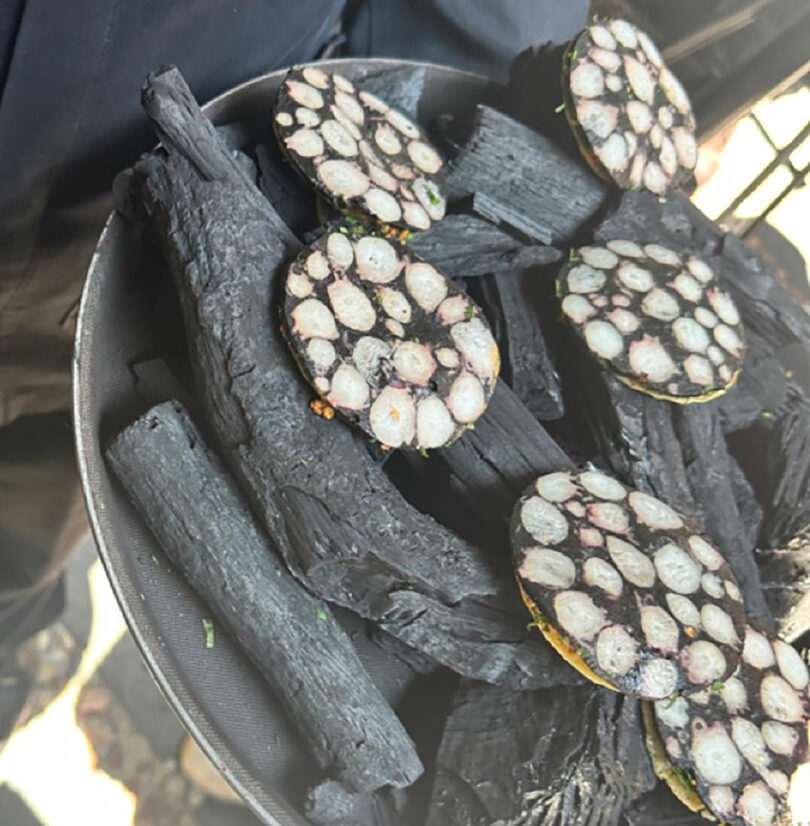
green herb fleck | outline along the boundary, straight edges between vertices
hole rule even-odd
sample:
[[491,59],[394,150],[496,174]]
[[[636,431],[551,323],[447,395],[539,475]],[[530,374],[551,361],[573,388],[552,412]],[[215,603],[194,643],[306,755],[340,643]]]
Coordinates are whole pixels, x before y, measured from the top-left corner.
[[577,253],[575,249],[571,248],[569,251],[568,256],[569,260],[572,261],[575,259]]
[[429,200],[432,205],[439,205],[441,202],[441,200],[437,193],[429,186],[427,189],[427,195]]
[[328,617],[327,613],[322,609],[318,609],[317,612],[317,616],[319,620],[323,621],[327,621]]
[[565,102],[561,102],[554,110],[555,113],[562,113],[565,109]]
[[474,314],[474,309],[472,306],[468,306],[465,311],[465,320],[469,321],[473,318]]
[[669,698],[669,700],[665,706],[665,709],[670,709],[675,703],[680,695],[677,691]]
[[674,775],[679,778],[684,785],[689,786],[695,786],[695,781],[690,772],[673,764],[670,764],[671,770]]
[[300,459],[300,463],[303,467],[307,467],[309,464],[309,460],[305,458],[301,458],[303,459]]
[[771,411],[765,410],[760,415],[761,418],[766,419],[773,419],[775,414]]
[[712,691],[721,691],[726,686],[722,680],[715,680],[710,687]]
[[205,649],[211,649],[214,647],[214,626],[212,620],[207,618],[203,618],[202,623],[205,634]]
[[421,448],[419,451],[420,455],[425,458],[429,458],[429,454],[427,450],[425,448]]
[[465,429],[467,430],[471,430],[475,429],[475,423],[468,423],[465,425]]

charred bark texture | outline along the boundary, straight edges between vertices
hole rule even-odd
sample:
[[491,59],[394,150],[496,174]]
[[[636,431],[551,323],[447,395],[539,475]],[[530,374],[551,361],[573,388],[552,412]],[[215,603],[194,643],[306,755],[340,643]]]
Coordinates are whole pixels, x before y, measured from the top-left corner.
[[512,390],[531,413],[540,421],[557,419],[563,416],[564,410],[560,380],[548,350],[539,317],[539,309],[543,300],[537,288],[540,277],[537,272],[499,270],[495,273],[494,279],[504,327],[502,348],[507,354],[509,379]]
[[464,278],[500,272],[509,273],[558,261],[562,256],[558,250],[542,244],[528,243],[477,216],[464,214],[449,215],[426,231],[415,236],[411,245],[418,253],[452,278]]
[[[488,518],[502,522],[505,527],[517,499],[528,484],[539,475],[562,469],[574,469],[574,464],[504,381],[499,383],[487,410],[474,428],[450,447],[441,451],[438,458],[447,465],[456,484],[468,498],[472,509],[487,512]],[[504,546],[503,554],[508,554],[508,547]]]
[[253,519],[246,502],[217,457],[206,446],[201,435],[183,408],[174,401],[156,406],[121,433],[107,450],[107,458],[133,502],[165,551],[257,665],[305,739],[322,769],[332,770],[354,788],[369,791],[389,784],[399,787],[410,785],[423,771],[414,746],[395,714],[371,681],[346,634],[322,602],[305,591],[285,569],[270,541]]
[[559,246],[576,235],[606,205],[608,188],[581,165],[574,162],[551,141],[528,127],[489,107],[479,106],[476,111],[472,134],[450,166],[447,182],[449,199],[459,199],[472,195],[474,212],[492,222],[503,225],[541,243]]
[[634,700],[592,685],[567,691],[543,691],[516,693],[463,680],[444,730],[437,761],[437,770],[427,826],[572,826],[585,823],[595,826],[617,826],[623,811],[637,798],[654,787],[656,781],[645,749],[638,703]]
[[810,530],[805,530],[789,542],[783,548],[762,552],[760,558],[763,586],[769,604],[775,616],[779,617],[779,634],[791,642],[798,641],[798,647],[810,648]]

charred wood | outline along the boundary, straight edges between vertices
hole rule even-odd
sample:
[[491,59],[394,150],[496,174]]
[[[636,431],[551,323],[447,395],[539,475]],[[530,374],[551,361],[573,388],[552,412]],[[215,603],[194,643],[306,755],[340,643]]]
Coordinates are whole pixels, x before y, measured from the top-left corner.
[[254,521],[249,508],[218,458],[207,448],[198,429],[178,403],[166,402],[152,409],[120,434],[107,451],[107,457],[120,481],[173,563],[177,565],[260,669],[324,769],[331,769],[354,788],[369,791],[386,785],[409,786],[423,771],[416,749],[398,719],[369,678],[345,632],[321,601],[306,592],[284,568],[270,541]]
[[637,701],[592,685],[565,691],[514,692],[462,681],[447,721],[438,755],[436,776],[427,826],[564,826],[587,823],[597,826],[617,826],[623,811],[637,798],[654,787],[655,779],[645,748]]

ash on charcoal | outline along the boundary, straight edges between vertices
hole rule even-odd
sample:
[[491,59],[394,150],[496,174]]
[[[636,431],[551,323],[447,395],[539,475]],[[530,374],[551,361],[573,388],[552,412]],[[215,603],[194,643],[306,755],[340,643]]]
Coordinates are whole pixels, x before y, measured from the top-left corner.
[[575,235],[603,208],[608,196],[607,188],[573,161],[550,140],[504,114],[486,106],[479,105],[476,110],[472,132],[447,173],[448,198],[458,200],[473,195],[473,210],[492,222],[501,224],[535,241],[558,246]]
[[310,822],[318,826],[404,826],[404,822],[399,815],[389,795],[384,793],[368,794],[359,794],[334,781],[327,781],[309,790],[305,803],[304,812]]
[[345,418],[386,447],[425,450],[450,445],[483,415],[496,382],[500,366],[499,350],[479,307],[439,270],[393,240],[352,231],[347,226],[335,226],[300,254],[287,270],[284,303],[285,333],[297,362],[317,392]]
[[796,650],[787,643],[747,626],[741,664],[733,676],[705,691],[654,703],[654,717],[646,713],[645,722],[652,736],[658,735],[660,745],[668,760],[695,780],[697,795],[720,821],[746,826],[762,826],[778,822],[786,808],[791,776],[807,754],[807,722],[810,717],[810,680],[807,667]]
[[441,156],[430,144],[423,130],[407,115],[367,90],[357,90],[349,80],[338,74],[330,75],[313,65],[299,69],[291,69],[280,88],[274,114],[274,125],[280,144],[293,164],[322,194],[339,207],[368,214],[384,224],[407,230],[425,230],[445,216],[445,202]]
[[744,613],[739,588],[724,558],[685,518],[655,497],[629,488],[599,470],[578,473],[558,472],[539,477],[518,501],[512,517],[512,547],[514,563],[527,606],[539,629],[560,653],[593,679],[628,694],[655,700],[682,690],[691,691],[730,676],[738,661],[744,630]]
[[598,174],[624,189],[646,189],[660,196],[690,177],[697,163],[696,125],[690,101],[682,85],[664,63],[657,48],[648,35],[633,24],[620,19],[597,22],[586,28],[572,42],[565,55],[564,80],[565,111],[584,156]]
[[500,272],[510,273],[555,262],[561,259],[561,253],[552,247],[536,243],[529,243],[477,216],[465,214],[451,214],[427,231],[416,235],[410,245],[417,253],[440,269],[450,278],[465,278]]
[[[157,120],[169,156],[145,159],[128,179],[130,199],[145,205],[151,231],[163,251],[182,298],[199,394],[228,461],[293,573],[315,593],[377,622],[388,632],[460,672],[486,681],[515,680],[518,687],[553,685],[571,678],[546,646],[534,640],[504,606],[514,605],[514,586],[506,571],[506,562],[463,540],[408,505],[375,461],[359,447],[350,429],[311,415],[308,407],[311,396],[278,334],[270,306],[277,269],[301,248],[271,207],[207,138],[209,126],[175,69],[153,78],[146,94],[150,116]],[[495,600],[496,608],[479,609],[477,599]],[[468,613],[475,628],[474,639],[467,638]]]
[[617,826],[626,807],[656,784],[645,750],[637,702],[594,686],[561,691],[511,692],[462,680],[445,727],[437,760],[437,769],[427,826],[572,826],[586,822],[598,826]]
[[[386,785],[409,786],[423,771],[414,746],[398,719],[370,680],[347,636],[324,604],[302,589],[283,567],[273,547],[251,517],[249,508],[221,463],[208,448],[186,412],[176,403],[168,402],[155,407],[120,434],[106,452],[113,469],[166,552],[258,666],[324,769],[331,769],[354,788],[369,791]],[[249,609],[235,612],[234,605],[250,605]],[[238,553],[222,554],[222,548],[238,549]]]

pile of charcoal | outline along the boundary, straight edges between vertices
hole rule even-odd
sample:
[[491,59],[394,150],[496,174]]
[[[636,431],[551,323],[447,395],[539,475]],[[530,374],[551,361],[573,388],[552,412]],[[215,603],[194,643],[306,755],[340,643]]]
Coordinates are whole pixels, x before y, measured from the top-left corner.
[[[159,249],[180,298],[194,388],[187,405],[169,401],[147,411],[108,445],[107,459],[163,548],[263,673],[324,774],[301,803],[312,823],[337,826],[619,826],[712,819],[750,826],[772,826],[788,815],[807,750],[810,691],[807,663],[810,500],[810,396],[791,365],[810,356],[810,320],[753,254],[699,213],[676,187],[689,181],[698,156],[690,100],[647,35],[623,20],[591,24],[563,49],[531,49],[516,60],[509,84],[463,115],[418,122],[425,67],[407,66],[349,78],[313,65],[289,70],[272,111],[275,135],[245,157],[202,114],[176,69],[150,75],[142,100],[163,144],[115,183],[119,209]],[[339,617],[342,608],[363,619],[377,645],[412,668],[414,685],[450,685],[437,736],[414,735],[374,683]]]

